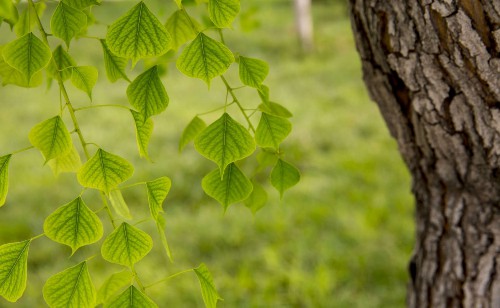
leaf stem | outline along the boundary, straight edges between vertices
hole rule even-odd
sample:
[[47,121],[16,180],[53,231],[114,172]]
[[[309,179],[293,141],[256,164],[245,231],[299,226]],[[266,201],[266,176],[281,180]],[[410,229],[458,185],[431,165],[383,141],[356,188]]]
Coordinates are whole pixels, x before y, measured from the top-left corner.
[[145,288],[146,289],[138,276],[138,275],[133,265],[131,269],[134,276],[134,278],[140,288],[142,292],[145,292]]
[[230,103],[226,105],[226,103],[224,106],[218,107],[214,109],[210,110],[206,112],[196,114],[198,115],[196,116],[201,116],[206,115],[212,113],[213,113],[222,109],[224,109],[229,106],[235,103],[234,102],[234,101]]
[[125,109],[130,111],[130,108],[127,107],[122,105],[114,104],[101,104],[97,105],[92,105],[76,108],[73,110],[76,112],[83,110],[87,110],[96,108],[107,107],[111,107]]
[[235,94],[233,90],[226,79],[222,74],[220,77],[225,85],[227,90],[232,97],[234,101],[234,103],[236,103],[241,112],[245,118],[248,124],[250,129],[255,133],[256,130],[251,122],[249,117],[246,113],[244,108],[242,106]]
[[34,146],[28,146],[30,147],[26,147],[15,151],[11,153],[13,155],[18,154],[22,152],[24,152],[30,150],[34,148]]
[[142,185],[146,185],[148,183],[146,182],[142,181],[144,182],[139,182],[131,184],[125,186],[119,187],[119,190],[127,189],[133,187]]
[[113,216],[109,207],[109,205],[106,198],[105,194],[102,191],[101,194],[100,194],[103,201],[103,205],[106,210],[107,213],[113,227],[113,229],[116,229],[115,220]]
[[193,271],[193,269],[188,269],[171,275],[164,278],[149,285],[145,286],[146,289],[156,285],[167,281],[175,277],[185,273]]
[[31,238],[30,237],[30,241],[32,241],[42,237],[45,236],[45,233],[41,233],[43,234],[40,234]]

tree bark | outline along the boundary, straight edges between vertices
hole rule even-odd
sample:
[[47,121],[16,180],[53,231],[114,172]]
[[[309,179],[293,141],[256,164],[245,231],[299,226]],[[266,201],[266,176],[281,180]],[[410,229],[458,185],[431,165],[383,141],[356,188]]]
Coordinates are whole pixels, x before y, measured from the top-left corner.
[[350,0],[351,19],[357,47],[362,60],[364,79],[372,99],[376,101],[392,135],[397,141],[401,154],[413,177],[413,190],[416,200],[416,243],[409,269],[411,280],[409,284],[407,301],[408,307],[500,307],[500,0]]
[[302,51],[306,53],[310,52],[314,49],[313,28],[313,24],[311,12],[311,0],[294,0],[295,11],[296,19],[296,28],[298,33],[300,46]]

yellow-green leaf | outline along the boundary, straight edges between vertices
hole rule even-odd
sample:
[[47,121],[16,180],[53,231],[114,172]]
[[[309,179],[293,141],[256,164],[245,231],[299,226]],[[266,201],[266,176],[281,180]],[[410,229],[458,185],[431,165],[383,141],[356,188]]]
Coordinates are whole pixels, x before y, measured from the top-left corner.
[[79,9],[83,9],[91,6],[100,4],[100,1],[96,0],[62,0],[64,3],[72,7]]
[[9,186],[9,175],[8,177],[9,169],[8,171],[10,159],[12,155],[10,153],[9,155],[1,156],[0,159],[0,207],[1,207],[5,204]]
[[118,56],[132,59],[134,63],[142,58],[162,55],[171,48],[171,37],[166,29],[148,8],[144,2],[140,1],[139,3],[112,24],[108,29],[106,40],[112,53]]
[[37,87],[41,84],[43,80],[41,70],[33,75],[30,82],[24,74],[7,64],[4,59],[2,55],[3,46],[0,46],[0,76],[2,79],[2,85],[4,86],[10,84],[26,88]]
[[244,158],[252,154],[255,149],[255,143],[254,139],[244,127],[233,119],[225,112],[220,118],[210,125],[197,136],[195,140],[195,146],[198,152],[214,162],[219,166],[221,178],[226,167],[233,162]]
[[140,112],[146,119],[162,112],[167,108],[169,102],[169,98],[165,89],[160,79],[157,66],[152,67],[135,78],[133,82],[127,87],[127,96],[130,104]]
[[97,81],[98,77],[98,72],[96,68],[92,66],[77,66],[72,68],[71,81],[74,86],[83,91],[86,92],[91,101],[92,99],[92,90]]
[[217,302],[218,300],[222,300],[215,287],[212,276],[208,269],[203,262],[199,267],[193,269],[199,281],[201,289],[203,299],[206,307],[209,308],[216,308]]
[[68,246],[72,248],[72,254],[74,254],[78,248],[97,242],[103,236],[103,226],[98,216],[91,210],[87,206],[82,199],[79,197],[60,207],[50,215],[46,219],[44,223],[44,231],[46,236],[54,241]]
[[173,259],[171,251],[169,247],[169,246],[165,232],[166,226],[166,222],[164,217],[160,214],[156,217],[156,224],[158,233],[163,246],[170,261],[173,262]]
[[213,39],[202,33],[199,33],[195,39],[188,45],[183,50],[176,63],[177,67],[181,72],[190,77],[200,78],[209,84],[212,79],[224,73],[234,61],[234,57],[231,51],[223,44]]
[[52,308],[76,307],[81,308],[92,308],[95,306],[96,296],[96,292],[89,273],[87,263],[88,262],[84,261],[52,276],[48,279],[43,288],[43,296],[47,304]]
[[41,151],[46,161],[46,162],[54,158],[64,156],[70,152],[72,145],[71,137],[61,117],[59,116],[55,116],[36,125],[32,128],[29,134],[29,139],[32,145]]
[[196,37],[196,36],[201,30],[201,26],[191,17],[187,14],[185,10],[177,10],[168,19],[166,24],[166,28],[172,37],[172,43],[173,49],[177,50],[180,46]]
[[112,274],[110,277],[109,276],[99,289],[97,293],[97,299],[96,304],[100,304],[109,301],[116,293],[132,283],[133,275],[130,271],[124,269],[124,271]]
[[288,189],[292,187],[297,184],[300,180],[300,174],[298,170],[292,165],[286,162],[279,158],[274,168],[272,169],[270,177],[271,183],[279,192],[282,199],[284,193]]
[[0,296],[11,302],[16,302],[22,295],[26,287],[27,273],[27,261],[29,248],[31,241],[27,240],[25,241],[5,244],[0,246]]
[[60,1],[53,14],[50,23],[51,29],[54,36],[58,37],[65,41],[66,45],[69,47],[71,39],[73,38],[85,28],[87,24],[87,15],[81,11],[71,6],[67,5],[64,1]]
[[130,213],[130,211],[125,201],[121,192],[121,190],[117,189],[110,191],[109,196],[110,202],[113,208],[117,214],[126,219],[132,219],[132,217]]
[[124,222],[107,237],[102,245],[101,250],[102,257],[109,262],[124,265],[130,267],[143,258],[149,253],[153,246],[153,243],[151,237],[143,231],[129,224]]
[[29,83],[30,83],[33,76],[48,65],[51,58],[51,52],[48,46],[39,39],[31,32],[15,40],[4,46],[2,53],[6,63],[26,76]]
[[204,177],[202,181],[202,187],[205,192],[224,206],[224,210],[227,210],[228,206],[237,202],[245,200],[251,193],[253,188],[251,181],[246,177],[236,165],[233,163],[227,167],[222,180],[220,176],[219,170],[214,170]]
[[12,26],[18,21],[18,13],[17,9],[12,0],[0,0],[0,23],[2,18],[3,19]]
[[219,28],[223,28],[230,27],[232,22],[238,14],[240,10],[240,0],[208,0],[208,6],[209,16],[213,23]]
[[288,135],[291,132],[292,126],[289,120],[285,118],[275,116],[264,113],[262,113],[255,135],[255,139],[258,145],[262,147],[273,147],[278,150],[280,144]]
[[47,70],[48,73],[52,78],[57,79],[57,74],[60,73],[60,78],[64,81],[70,78],[72,74],[72,68],[76,66],[76,63],[66,50],[60,45],[56,47],[52,53],[53,60],[48,67]]
[[19,17],[19,19],[14,26],[14,30],[17,36],[19,37],[31,32],[36,25],[36,21],[37,15],[41,17],[47,5],[43,2],[39,2],[35,4],[36,12],[29,7],[30,6],[26,7]]
[[61,173],[66,172],[77,172],[80,168],[82,164],[81,163],[80,155],[72,144],[70,151],[66,154],[55,158],[50,160],[48,164],[52,170],[55,176],[57,176]]
[[136,141],[139,151],[141,157],[144,157],[149,160],[148,146],[153,130],[154,124],[152,118],[145,118],[144,115],[138,112],[131,110],[135,125],[136,137]]
[[245,206],[249,208],[252,212],[254,214],[263,207],[264,207],[267,202],[268,197],[267,193],[264,188],[260,184],[256,182],[252,182],[253,186],[253,188],[252,192],[248,198],[244,201]]
[[257,59],[240,56],[239,59],[239,76],[242,83],[251,87],[259,88],[267,76],[269,72],[269,67],[267,63],[261,60]]
[[100,41],[101,43],[104,55],[104,61],[106,72],[108,79],[112,82],[116,82],[120,78],[130,81],[125,72],[125,69],[127,65],[127,59],[125,58],[114,55],[109,48],[105,40],[101,39]]
[[181,138],[179,142],[179,152],[181,152],[185,146],[196,138],[198,134],[202,132],[206,127],[207,126],[205,122],[197,116],[195,116],[186,127],[183,132]]
[[123,182],[132,176],[134,170],[132,165],[124,159],[118,156],[105,151],[101,149],[98,149],[94,156],[85,163],[80,170],[77,175],[78,180],[81,185],[85,187],[94,188],[108,193],[119,184]]
[[156,219],[159,213],[163,212],[162,204],[167,196],[171,187],[171,182],[170,178],[166,177],[162,177],[146,183],[148,200],[150,211],[153,218]]
[[268,114],[276,116],[285,118],[289,118],[293,116],[293,115],[290,111],[280,104],[272,102],[266,102],[268,103],[263,103],[258,106],[260,111],[264,112]]
[[104,308],[158,308],[158,305],[154,303],[151,299],[137,289],[132,285],[130,287],[109,302],[104,304]]

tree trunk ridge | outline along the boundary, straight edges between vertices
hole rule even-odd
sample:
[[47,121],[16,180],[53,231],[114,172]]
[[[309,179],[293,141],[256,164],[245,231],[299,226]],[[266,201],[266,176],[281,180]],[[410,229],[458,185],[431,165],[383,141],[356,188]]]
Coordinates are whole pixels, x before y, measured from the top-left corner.
[[500,307],[500,0],[350,0],[352,24],[358,50],[362,60],[364,78],[372,99],[376,101],[392,135],[396,139],[403,158],[413,176],[413,191],[416,198],[416,245],[409,269],[411,278],[407,301],[408,307]]

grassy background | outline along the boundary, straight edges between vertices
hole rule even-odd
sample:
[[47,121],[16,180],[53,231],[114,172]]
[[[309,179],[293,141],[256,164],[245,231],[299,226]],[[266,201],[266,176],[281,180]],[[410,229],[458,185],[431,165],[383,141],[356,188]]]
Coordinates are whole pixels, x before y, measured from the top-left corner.
[[[173,186],[165,204],[168,238],[176,262],[172,264],[168,262],[156,237],[153,252],[136,266],[142,280],[148,284],[181,270],[194,267],[203,261],[210,268],[223,301],[221,307],[404,307],[407,261],[410,255],[413,241],[412,198],[409,192],[409,177],[375,105],[367,97],[361,77],[359,60],[355,50],[345,4],[341,1],[314,1],[316,53],[307,57],[299,54],[294,33],[293,8],[290,0],[242,0],[242,10],[249,19],[260,26],[244,33],[228,31],[226,41],[232,50],[246,56],[259,57],[270,63],[271,71],[266,83],[271,87],[271,99],[287,106],[293,113],[293,131],[284,146],[288,159],[300,167],[303,176],[300,184],[288,192],[281,201],[271,187],[269,204],[254,216],[241,204],[231,206],[224,216],[221,206],[203,194],[199,181],[215,165],[199,156],[190,145],[181,155],[177,150],[178,140],[184,127],[194,115],[220,105],[225,99],[223,85],[216,79],[208,90],[204,82],[183,77],[172,63],[163,79],[170,97],[170,105],[165,113],[155,118],[155,129],[150,147],[153,164],[138,158],[131,118],[124,110],[103,108],[81,111],[77,115],[86,138],[107,150],[122,156],[135,163],[136,171],[129,183],[147,180],[166,175],[172,178]],[[42,232],[44,218],[61,205],[75,198],[81,190],[72,174],[65,174],[56,179],[35,150],[13,156],[10,168],[10,190],[7,204],[0,209],[0,243],[22,240]],[[0,154],[6,154],[29,145],[27,135],[31,127],[59,111],[59,96],[55,86],[50,89],[24,89],[8,86],[0,89]],[[95,245],[80,250],[69,259],[70,249],[44,238],[32,242],[29,259],[29,283],[24,297],[15,305],[0,299],[0,307],[44,307],[41,288],[48,277],[92,255],[97,255],[90,263],[92,276],[98,288],[109,273],[119,271],[120,267],[103,262]],[[124,81],[110,85],[102,68],[101,50],[97,40],[81,39],[71,44],[70,51],[80,65],[97,65],[101,71],[99,81],[94,90],[94,104],[127,104]],[[203,307],[195,274],[185,274],[146,290],[161,307]],[[107,3],[93,10],[101,23],[92,28],[90,35],[103,36],[107,22],[126,11],[133,3]],[[126,189],[123,193],[137,220],[147,217],[147,202],[144,187]],[[241,90],[237,94],[246,106],[257,106],[258,98],[253,91]],[[78,107],[89,104],[86,96],[68,84],[73,103]],[[173,7],[152,1],[145,1],[156,8],[161,20],[166,20]],[[83,198],[94,211],[101,207],[98,195],[86,191]],[[5,24],[0,27],[0,45],[12,37]],[[228,73],[233,86],[238,85],[237,69],[234,64]],[[147,220],[137,226],[154,234],[153,224]],[[101,211],[106,233],[112,231],[106,216]],[[140,64],[129,76],[133,79],[143,68]],[[208,122],[219,116],[215,114],[204,117]],[[237,30],[244,28],[238,21],[234,24]]]

